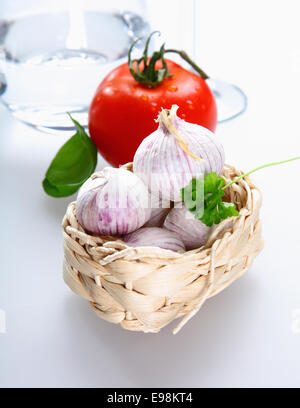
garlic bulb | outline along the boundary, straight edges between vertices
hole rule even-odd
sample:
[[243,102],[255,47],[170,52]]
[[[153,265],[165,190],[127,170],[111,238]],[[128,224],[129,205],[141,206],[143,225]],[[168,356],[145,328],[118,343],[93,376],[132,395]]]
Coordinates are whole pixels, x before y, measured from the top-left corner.
[[176,234],[182,240],[185,245],[187,250],[195,249],[203,246],[206,242],[210,231],[210,227],[208,227],[203,223],[199,220],[195,219],[192,213],[191,213],[184,204],[182,208],[173,208],[169,213],[164,223],[164,228]]
[[83,185],[79,191],[76,206],[76,214],[79,222],[86,231],[96,234],[103,235],[123,235],[138,229],[149,220],[151,213],[151,209],[149,205],[149,195],[147,187],[144,184],[136,175],[124,169],[106,168],[103,171],[95,174]]
[[163,198],[173,201],[181,201],[181,189],[187,186],[193,178],[198,178],[212,172],[220,174],[223,168],[225,159],[223,147],[217,140],[215,135],[207,129],[199,125],[186,122],[178,117],[176,114],[178,106],[174,105],[170,111],[163,109],[158,118],[159,126],[157,130],[149,136],[143,140],[135,155],[133,165],[134,171],[148,186],[152,193],[157,195],[161,194]]
[[143,227],[136,231],[123,237],[123,239],[129,246],[136,247],[141,247],[146,246],[157,247],[174,251],[185,250],[185,246],[184,244],[177,235],[167,230],[162,228],[150,227]]
[[169,200],[164,200],[155,196],[151,195],[151,216],[149,220],[144,226],[145,227],[162,227],[163,224],[166,217],[170,211],[172,204]]

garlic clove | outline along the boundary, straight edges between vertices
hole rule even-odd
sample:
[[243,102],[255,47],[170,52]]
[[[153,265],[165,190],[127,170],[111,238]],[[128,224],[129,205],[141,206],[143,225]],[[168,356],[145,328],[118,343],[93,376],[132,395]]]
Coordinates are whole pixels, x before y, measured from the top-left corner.
[[211,228],[207,226],[199,220],[195,219],[192,213],[183,204],[183,208],[173,208],[169,213],[165,220],[163,228],[176,234],[182,241],[185,245],[187,250],[190,250],[199,248],[205,244],[209,235]]
[[162,227],[163,224],[166,217],[170,211],[173,205],[173,203],[168,200],[163,200],[163,199],[152,194],[151,195],[151,216],[149,220],[144,226],[145,227]]
[[162,228],[152,227],[144,227],[123,237],[124,242],[133,247],[141,247],[148,246],[171,250],[176,252],[185,250],[185,246],[184,244],[177,235],[167,230]]

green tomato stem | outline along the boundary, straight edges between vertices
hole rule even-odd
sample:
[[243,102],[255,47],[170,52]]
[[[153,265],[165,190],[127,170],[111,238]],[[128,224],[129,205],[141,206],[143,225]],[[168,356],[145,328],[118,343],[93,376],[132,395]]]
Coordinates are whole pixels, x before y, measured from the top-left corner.
[[275,162],[263,165],[256,168],[240,176],[234,180],[223,187],[222,186],[222,190],[224,190],[240,180],[257,171],[264,168],[273,166],[290,162],[295,160],[299,160],[300,159],[300,155],[299,157],[297,157],[282,161],[278,162]]
[[172,49],[168,49],[163,53],[176,53],[184,60],[189,63],[192,67],[204,80],[209,79],[209,76],[192,60],[185,51],[181,50]]

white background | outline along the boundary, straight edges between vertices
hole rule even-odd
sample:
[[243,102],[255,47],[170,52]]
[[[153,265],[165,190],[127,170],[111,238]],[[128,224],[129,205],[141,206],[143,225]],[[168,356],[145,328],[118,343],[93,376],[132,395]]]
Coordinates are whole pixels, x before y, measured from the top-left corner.
[[[70,198],[58,200],[47,197],[42,191],[41,182],[48,165],[58,149],[68,139],[66,135],[53,136],[38,132],[17,122],[1,106],[0,110],[1,252],[0,281],[0,307],[6,314],[6,334],[0,334],[0,386],[19,387],[149,387],[153,386],[192,387],[300,386],[300,323],[292,317],[300,307],[300,282],[299,249],[300,209],[299,162],[263,170],[253,177],[265,195],[262,213],[265,248],[247,274],[222,293],[207,302],[201,310],[178,335],[172,336],[170,327],[163,329],[160,334],[146,334],[129,332],[99,319],[89,308],[88,303],[72,294],[62,281],[62,243],[60,223]],[[299,97],[300,93],[299,1],[211,1],[201,1],[197,29],[197,51],[199,63],[211,76],[232,81],[244,89],[249,99],[249,107],[245,114],[231,122],[219,126],[217,132],[224,145],[228,162],[247,171],[261,164],[300,155]],[[160,14],[155,13],[157,26],[170,24],[171,19],[166,10],[170,2],[151,0],[152,6],[156,3]]]

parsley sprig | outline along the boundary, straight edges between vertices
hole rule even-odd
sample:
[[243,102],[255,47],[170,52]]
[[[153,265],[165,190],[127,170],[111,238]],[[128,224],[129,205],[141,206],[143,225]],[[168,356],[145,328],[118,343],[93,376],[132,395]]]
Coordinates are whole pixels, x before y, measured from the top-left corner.
[[[210,173],[206,175],[204,179],[192,179],[189,185],[182,189],[182,198],[187,208],[192,212],[196,219],[201,220],[206,225],[210,227],[214,224],[219,224],[222,220],[239,215],[239,212],[234,203],[230,203],[223,201],[226,189],[235,183],[257,171],[264,168],[289,162],[300,159],[300,157],[296,157],[287,160],[266,164],[258,167],[248,172],[243,174],[227,184],[224,178],[220,177],[215,173]],[[204,201],[204,208],[197,209],[196,202],[202,200]]]

